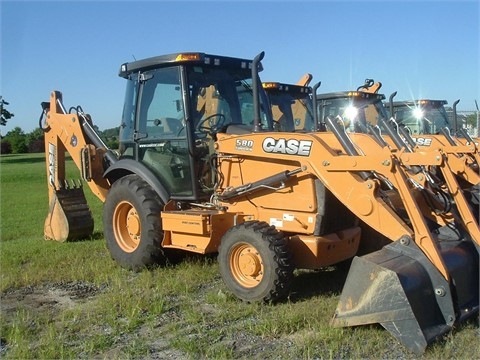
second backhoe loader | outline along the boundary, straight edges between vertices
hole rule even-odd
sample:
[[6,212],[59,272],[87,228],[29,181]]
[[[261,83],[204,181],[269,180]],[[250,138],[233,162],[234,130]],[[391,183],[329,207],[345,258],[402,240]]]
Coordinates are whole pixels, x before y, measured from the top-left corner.
[[[87,234],[92,228],[82,188],[65,181],[64,154],[68,151],[81,171],[83,180],[104,204],[103,220],[104,236],[112,258],[125,268],[138,269],[167,262],[177,250],[203,254],[218,253],[219,268],[226,287],[237,297],[245,301],[279,301],[288,296],[294,269],[318,269],[354,258],[333,321],[337,325],[380,323],[405,346],[416,353],[422,353],[427,345],[465,319],[478,313],[478,261],[479,235],[468,221],[472,216],[461,191],[454,194],[457,184],[444,154],[438,149],[412,153],[384,145],[378,137],[366,134],[346,134],[329,115],[325,120],[329,131],[277,131],[272,117],[271,106],[258,77],[263,53],[251,60],[198,53],[177,53],[122,64],[119,75],[128,81],[120,132],[120,147],[118,153],[109,150],[94,132],[90,119],[79,106],[66,111],[61,93],[53,91],[49,103],[43,103],[45,139],[50,206],[45,227],[45,238],[61,241]],[[423,195],[425,166],[437,166],[444,176],[447,188],[455,198],[454,209],[462,214],[461,221],[444,223],[432,215],[431,205]],[[359,223],[365,224],[390,244],[363,256],[355,256],[364,237]],[[77,207],[81,210],[82,225],[75,221]]]
[[311,97],[312,95],[312,90],[309,86],[274,82],[263,82],[262,85],[268,97],[272,112],[275,130],[288,132],[301,131],[311,132],[315,130],[314,116]]
[[[381,85],[370,80],[356,91],[324,94],[314,99],[320,103],[320,111],[326,121],[318,124],[317,129],[334,129],[343,139],[342,144],[353,154],[379,151],[376,145],[387,148],[389,141],[401,151],[413,152],[412,147],[387,123],[382,101],[385,97],[376,93]],[[364,225],[359,252],[372,254],[355,259],[334,318],[333,324],[341,326],[351,326],[379,322],[397,336],[405,338],[409,331],[415,330],[409,326],[401,328],[400,323],[393,324],[385,320],[384,315],[378,308],[388,309],[385,305],[386,293],[380,292],[370,300],[363,291],[367,287],[376,288],[378,283],[365,282],[366,277],[363,271],[367,267],[373,272],[381,272],[383,285],[400,299],[403,291],[396,291],[402,287],[396,282],[397,277],[403,271],[388,272],[389,266],[375,262],[379,259],[386,260],[389,246],[385,247],[380,251],[373,251],[380,249],[382,243],[378,234],[376,241],[370,242],[367,239],[371,233]],[[414,166],[416,176],[409,175],[409,180],[415,182],[422,179],[417,186],[421,187],[425,198],[430,198],[429,206],[419,205],[430,230],[434,228],[442,242],[452,238],[451,230],[460,222],[464,230],[478,240],[479,236],[478,227],[478,211],[464,211],[469,208],[464,196],[458,194],[458,184],[452,174],[458,174],[458,163],[462,164],[461,157],[465,156],[462,151],[471,153],[474,149],[446,146],[441,143],[435,143],[449,159],[452,165],[442,164],[442,174],[448,176],[450,185],[443,189],[433,181],[432,174],[423,166]],[[345,123],[350,125],[351,136],[357,136],[354,132],[363,132],[372,122],[381,126],[387,135],[383,137],[377,134],[378,139],[372,150],[368,145],[368,141],[362,140],[351,143],[345,129]],[[433,314],[425,315],[403,312],[405,319],[419,317],[417,331],[423,331],[425,343],[431,341],[439,335],[438,328],[428,328],[425,324],[435,318]],[[284,91],[280,94],[270,82],[269,86],[265,86],[273,105],[286,97],[286,93],[293,85],[274,83]],[[433,205],[439,193],[445,201],[439,207]],[[451,201],[461,203],[458,209],[451,211]],[[304,95],[302,103],[311,103],[311,95]],[[395,195],[388,190],[390,201],[395,201]],[[470,177],[463,175],[472,181],[477,178],[470,172]],[[336,123],[336,119],[341,119],[341,128]],[[471,169],[464,165],[461,172]],[[360,291],[356,291],[356,286],[361,282]],[[420,284],[412,294],[426,284]],[[474,296],[469,300],[475,302],[478,297]],[[470,269],[474,275],[475,264]],[[467,285],[475,287],[474,282]],[[432,228],[433,222],[438,224]],[[402,211],[400,206],[396,211]],[[450,199],[451,193],[455,195]],[[373,93],[368,92],[373,89]],[[437,140],[434,136],[433,141]]]
[[[431,116],[430,120],[425,119],[420,122],[411,115],[414,111],[419,116],[422,108],[410,109],[407,114],[404,102],[393,102],[394,93],[390,97],[389,101],[394,127],[402,133],[402,137],[411,141],[406,145],[413,149],[419,150],[431,148],[441,148],[449,158],[449,165],[459,181],[460,186],[465,192],[476,219],[479,213],[478,189],[480,181],[479,168],[480,158],[478,142],[473,139],[462,129],[453,130],[456,126],[449,125],[447,115],[443,108],[444,101],[427,101],[422,111],[433,110],[428,112]],[[385,96],[377,93],[383,84],[367,79],[364,84],[355,91],[346,91],[334,93],[320,94],[316,96],[319,121],[328,115],[334,117],[340,117],[348,132],[372,133],[379,131],[385,133],[378,125],[380,119],[390,119],[387,108],[383,103]],[[392,146],[396,145],[392,143],[391,137],[385,136],[386,141]]]
[[444,106],[448,102],[444,100],[437,100],[421,99],[423,100],[409,101],[394,101],[386,108],[394,111],[390,111],[390,116],[395,118],[398,124],[404,125],[411,134],[416,134],[420,135],[425,134],[438,134],[442,128],[448,128],[454,135],[456,132],[448,120],[448,116],[445,110]]

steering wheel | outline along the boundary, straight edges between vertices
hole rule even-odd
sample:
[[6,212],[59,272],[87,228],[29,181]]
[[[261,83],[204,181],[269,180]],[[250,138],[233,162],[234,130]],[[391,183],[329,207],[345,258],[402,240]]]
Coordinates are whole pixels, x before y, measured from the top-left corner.
[[[209,134],[213,135],[217,133],[225,124],[225,115],[220,113],[215,113],[205,118],[198,123],[196,129],[200,132],[205,134]],[[215,117],[219,117],[216,123],[211,123],[211,119]],[[207,126],[206,127],[207,121],[209,126]]]

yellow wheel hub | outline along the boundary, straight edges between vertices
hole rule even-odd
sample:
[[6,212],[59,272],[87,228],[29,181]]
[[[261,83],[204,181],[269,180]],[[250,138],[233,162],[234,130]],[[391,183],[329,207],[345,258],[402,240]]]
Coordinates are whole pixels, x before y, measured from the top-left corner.
[[263,261],[257,249],[249,244],[244,243],[238,245],[232,249],[230,260],[230,266],[234,279],[244,287],[250,288],[258,285],[263,278],[264,272],[264,268]]
[[136,250],[140,243],[141,229],[141,222],[138,213],[132,204],[127,201],[122,201],[116,206],[113,216],[113,228],[116,241],[121,249],[126,252],[132,252]]

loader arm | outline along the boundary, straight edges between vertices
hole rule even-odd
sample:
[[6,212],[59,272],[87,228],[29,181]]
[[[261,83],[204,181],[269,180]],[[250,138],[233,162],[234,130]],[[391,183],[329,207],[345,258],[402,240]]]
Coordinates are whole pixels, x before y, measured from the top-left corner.
[[[398,190],[408,214],[415,233],[413,244],[409,238],[404,238],[375,252],[354,259],[332,322],[335,326],[353,326],[366,324],[379,323],[400,341],[417,354],[422,354],[427,345],[443,334],[451,330],[454,324],[462,321],[478,312],[478,261],[480,250],[478,225],[449,164],[449,160],[457,159],[456,155],[447,156],[442,148],[415,149],[414,153],[406,152],[405,148],[399,151],[390,150],[395,164],[395,171],[382,173]],[[469,236],[463,236],[458,240],[442,242],[438,236],[434,236],[424,221],[423,205],[415,201],[410,184],[429,174],[422,170],[416,176],[408,168],[436,166],[443,174],[448,191],[460,216],[457,221],[462,224]],[[428,261],[421,256],[417,248],[424,253]],[[354,140],[357,145],[365,142]],[[373,156],[366,153],[366,158]]]
[[[438,248],[426,225],[417,200],[412,194],[414,190],[407,179],[403,168],[390,149],[377,146],[377,151],[367,156],[351,156],[342,151],[342,146],[332,133],[311,134],[296,134],[294,139],[284,139],[282,133],[277,137],[253,134],[241,136],[241,140],[257,144],[262,149],[273,152],[257,152],[254,156],[263,157],[264,161],[272,159],[272,153],[278,149],[278,153],[273,153],[275,160],[296,161],[292,171],[300,165],[305,172],[315,176],[322,181],[329,190],[359,218],[371,227],[388,238],[393,242],[405,236],[414,239],[429,259],[448,281],[448,272],[438,252]],[[398,190],[405,207],[409,214],[412,226],[407,225],[381,196],[379,179],[373,177],[365,179],[359,176],[363,173],[376,173],[381,174],[392,182]],[[237,139],[219,137],[218,145],[220,153],[227,157],[234,155],[241,157],[245,157],[241,150],[237,150],[235,144]],[[441,165],[441,159],[434,154],[419,155],[410,153],[410,161],[424,164]],[[279,144],[288,144],[289,142],[298,148],[303,146],[303,156],[283,153],[279,153],[282,149]],[[365,136],[366,140],[371,142],[370,146],[374,146],[372,137]],[[230,161],[226,157],[224,162]]]
[[[472,160],[471,156],[475,151],[475,146],[459,145],[450,145],[440,141],[440,136],[429,135],[423,137],[425,146],[414,146],[411,150],[415,153],[420,153],[431,152],[433,157],[446,157],[446,165],[442,160],[442,167],[448,166],[451,172],[458,178],[471,185],[476,185],[480,184],[480,175],[472,166]],[[422,213],[428,216],[440,225],[445,225],[458,217],[450,212],[446,213],[437,213],[424,204],[419,204],[422,208]],[[429,166],[436,166],[431,164],[419,173],[415,174],[408,172],[406,173],[411,181],[424,188],[429,186],[427,179],[431,177],[428,173]],[[362,143],[362,151],[366,154],[374,154],[378,145],[362,139],[366,136],[362,134],[349,134],[354,141]],[[410,165],[414,158],[423,155],[412,155],[403,149],[402,161],[406,167],[415,166],[419,166],[419,164],[415,165]],[[390,137],[384,137],[386,145],[391,148],[396,148]],[[442,185],[442,189],[446,192],[450,192],[449,188]],[[456,180],[456,184],[450,187],[460,186]],[[396,153],[401,153],[397,149]]]
[[447,184],[449,191],[453,198],[457,206],[458,210],[460,214],[460,218],[465,227],[467,231],[471,236],[476,246],[478,252],[480,253],[480,231],[479,227],[478,220],[479,219],[475,220],[474,216],[464,195],[458,183],[453,174],[453,172],[449,165],[447,161],[446,160],[441,168],[442,172]]
[[364,84],[356,89],[358,90],[356,91],[360,91],[374,94],[378,93],[378,92],[382,86],[382,83],[380,82],[374,82],[374,80],[372,79],[366,79]]
[[308,73],[306,73],[297,81],[296,85],[305,86],[309,86],[310,83],[313,77],[312,74]]
[[[419,203],[420,198],[414,196],[414,190],[405,169],[405,163],[409,166],[423,164],[436,165],[440,165],[440,161],[439,154],[409,154],[405,156],[401,153],[392,152],[390,149],[377,147],[377,153],[380,152],[384,155],[375,159],[375,154],[362,151],[365,155],[351,156],[348,158],[332,158],[330,163],[327,166],[329,171],[339,171],[343,172],[362,171],[366,172],[371,171],[381,175],[389,180],[397,190],[410,219],[412,230],[410,233],[399,234],[401,233],[387,235],[393,240],[399,239],[403,236],[410,236],[447,281],[449,280],[449,275],[442,258],[439,253],[439,249],[429,229],[425,222],[424,215],[421,211],[427,205]],[[372,222],[372,217],[368,216],[361,219],[375,229],[381,229],[383,234],[388,234],[384,228],[380,228],[375,222]],[[387,220],[382,212],[378,221],[379,223],[384,221],[391,225],[393,220]],[[368,143],[374,139],[365,136],[363,140],[355,143]],[[380,185],[378,182],[377,186],[379,189]],[[369,186],[367,179],[366,186]],[[376,201],[380,201],[377,196]]]

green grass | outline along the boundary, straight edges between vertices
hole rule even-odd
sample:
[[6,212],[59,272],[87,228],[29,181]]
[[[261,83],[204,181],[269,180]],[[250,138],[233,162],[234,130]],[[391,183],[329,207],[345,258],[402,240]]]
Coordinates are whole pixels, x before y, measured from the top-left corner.
[[[243,303],[234,298],[222,283],[215,258],[192,256],[175,266],[139,272],[128,271],[117,266],[106,249],[102,233],[102,204],[85,188],[86,195],[95,219],[95,236],[82,242],[59,243],[43,240],[43,223],[48,210],[48,201],[44,155],[30,155],[0,156],[1,193],[0,292],[1,300],[0,335],[1,340],[0,357],[8,359],[50,359],[95,358],[122,359],[174,358],[325,359],[395,358],[414,359],[473,359],[479,356],[478,342],[479,338],[477,318],[460,325],[442,340],[431,345],[423,356],[416,356],[408,352],[387,332],[377,325],[349,328],[332,328],[330,324],[346,274],[333,268],[315,272],[297,272],[290,299],[284,303],[273,305]],[[73,162],[68,161],[68,172],[78,179]]]

